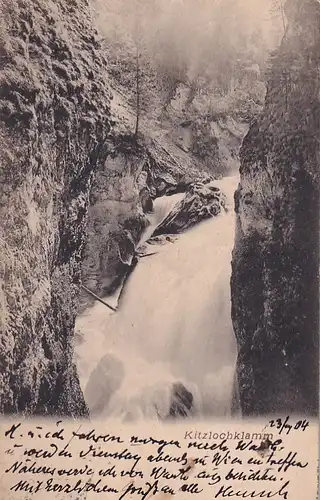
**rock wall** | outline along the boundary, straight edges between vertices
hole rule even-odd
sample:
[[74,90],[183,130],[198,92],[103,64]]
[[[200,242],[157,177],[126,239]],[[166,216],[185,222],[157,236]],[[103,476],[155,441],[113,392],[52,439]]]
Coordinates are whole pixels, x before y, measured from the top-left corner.
[[245,416],[296,413],[316,415],[318,411],[319,270],[319,150],[320,127],[319,117],[320,105],[320,3],[315,0],[289,0],[286,5],[288,28],[280,48],[273,57],[264,111],[248,132],[241,149],[241,182],[236,194],[237,230],[233,261],[232,288],[232,312],[235,331],[239,347],[238,372],[242,410]]
[[105,139],[109,131],[109,91],[106,85],[105,60],[92,26],[87,0],[46,0],[9,0],[1,3],[3,23],[0,28],[1,62],[0,91],[0,131],[1,143],[0,180],[1,186],[0,209],[0,276],[1,332],[0,413],[55,414],[74,416],[87,415],[87,410],[73,363],[73,333],[81,275],[80,270],[85,232],[85,224],[92,173],[106,158]]
[[[147,223],[144,208],[150,198],[148,191],[144,194],[146,182],[145,176],[141,175],[146,158],[146,153],[144,149],[139,147],[132,136],[119,134],[110,138],[108,146],[108,157],[95,176],[90,197],[90,205],[88,213],[88,236],[85,248],[83,265],[82,269],[83,283],[90,290],[102,297],[112,293],[118,288],[129,269],[135,256],[135,247]],[[95,301],[84,291],[81,295],[80,311]]]

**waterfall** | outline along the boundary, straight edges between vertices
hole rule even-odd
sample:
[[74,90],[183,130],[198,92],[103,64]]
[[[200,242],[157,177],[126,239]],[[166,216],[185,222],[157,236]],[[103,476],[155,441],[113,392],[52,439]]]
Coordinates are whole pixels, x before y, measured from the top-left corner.
[[[123,420],[135,420],[143,418],[165,419],[171,415],[174,404],[180,405],[190,417],[201,418],[226,417],[231,416],[237,349],[231,319],[230,277],[231,273],[231,254],[234,242],[234,223],[233,196],[238,180],[236,176],[213,182],[227,195],[229,210],[194,227],[183,234],[173,243],[155,246],[155,255],[141,259],[127,282],[118,312],[114,313],[98,303],[78,318],[76,327],[84,337],[84,343],[76,348],[78,370],[87,403],[93,416],[106,417],[117,417]],[[157,199],[149,226],[142,242],[150,237],[150,228],[155,228],[180,199],[181,194]]]
[[153,212],[148,216],[149,224],[147,228],[141,238],[138,245],[141,245],[147,241],[152,235],[155,230],[163,221],[172,210],[176,204],[180,202],[184,198],[185,194],[183,193],[178,193],[170,196],[163,196],[155,199],[153,203]]

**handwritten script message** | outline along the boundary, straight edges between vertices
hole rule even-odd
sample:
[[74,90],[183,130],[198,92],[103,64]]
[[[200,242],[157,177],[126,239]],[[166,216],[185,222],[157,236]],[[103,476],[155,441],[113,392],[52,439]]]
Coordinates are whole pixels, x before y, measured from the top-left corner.
[[[203,499],[242,498],[281,498],[287,500],[300,497],[295,495],[297,486],[310,478],[315,478],[316,466],[316,456],[308,453],[308,442],[317,443],[311,439],[311,428],[306,420],[295,420],[287,418],[269,421],[262,432],[231,430],[224,432],[205,429],[203,424],[198,428],[188,429],[180,424],[172,427],[154,428],[150,425],[126,427],[112,426],[112,432],[107,423],[97,425],[85,423],[44,422],[12,422],[1,426],[1,452],[2,478],[1,491],[5,491],[4,500],[19,498],[23,500],[36,497],[40,500],[47,495],[53,498],[92,498],[96,497],[121,500],[129,498],[143,500],[151,498],[186,498],[191,497]],[[303,497],[314,499],[312,495]]]

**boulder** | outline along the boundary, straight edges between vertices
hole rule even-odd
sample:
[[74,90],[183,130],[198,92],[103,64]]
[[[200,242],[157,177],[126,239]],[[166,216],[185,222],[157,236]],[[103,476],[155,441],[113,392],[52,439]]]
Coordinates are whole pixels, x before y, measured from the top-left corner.
[[171,174],[167,172],[163,172],[159,175],[158,175],[154,182],[154,186],[156,191],[156,197],[160,197],[166,195],[171,194],[175,192],[178,184],[177,182]]
[[148,241],[148,245],[164,245],[168,243],[174,243],[178,237],[173,235],[158,235],[160,236],[155,236],[149,239]]
[[182,384],[182,383],[178,382],[173,384],[172,388],[171,399],[172,400],[169,413],[169,417],[174,418],[185,418],[189,416],[192,411],[194,402],[194,398],[191,392]]
[[153,203],[152,194],[149,188],[148,187],[144,187],[139,193],[140,201],[142,208],[143,212],[147,214],[152,212],[153,208]]

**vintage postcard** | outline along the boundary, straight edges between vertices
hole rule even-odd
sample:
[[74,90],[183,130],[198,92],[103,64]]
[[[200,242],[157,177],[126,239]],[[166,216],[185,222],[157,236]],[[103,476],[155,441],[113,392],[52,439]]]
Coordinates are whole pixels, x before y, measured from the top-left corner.
[[0,495],[3,500],[92,499],[123,500],[253,499],[316,500],[318,493],[319,342],[320,0],[0,0],[0,473]]

